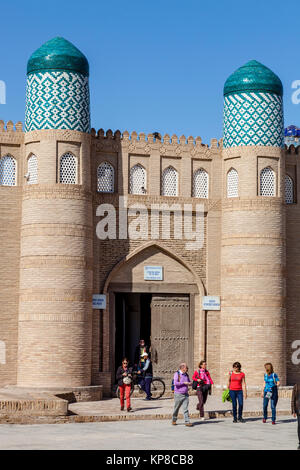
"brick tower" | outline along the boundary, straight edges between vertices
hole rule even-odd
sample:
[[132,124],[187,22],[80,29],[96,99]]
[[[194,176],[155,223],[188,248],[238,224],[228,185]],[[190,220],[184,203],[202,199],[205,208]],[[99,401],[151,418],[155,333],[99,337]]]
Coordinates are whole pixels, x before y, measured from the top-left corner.
[[68,41],[58,37],[47,42],[30,57],[27,68],[26,121],[24,152],[25,183],[23,187],[21,238],[19,325],[18,372],[18,386],[53,387],[87,386],[91,384],[92,260],[92,212],[90,180],[90,121],[88,76],[89,68],[87,60],[81,52]]
[[265,362],[272,362],[284,385],[286,379],[285,338],[286,319],[285,304],[285,237],[284,172],[282,85],[280,79],[269,69],[256,61],[250,61],[236,71],[227,80],[224,87],[223,183],[221,254],[221,290],[222,300],[221,323],[221,377],[225,379],[234,361],[240,361],[247,375],[247,382],[251,385],[260,385],[263,379],[263,366]]

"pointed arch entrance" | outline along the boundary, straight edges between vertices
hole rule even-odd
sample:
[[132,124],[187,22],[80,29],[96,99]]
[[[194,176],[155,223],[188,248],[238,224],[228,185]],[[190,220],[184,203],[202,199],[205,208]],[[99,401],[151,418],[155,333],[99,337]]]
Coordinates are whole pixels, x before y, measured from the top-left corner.
[[[201,299],[204,294],[204,286],[193,269],[180,257],[169,249],[157,243],[150,242],[135,250],[115,266],[108,276],[103,290],[107,295],[108,303],[103,320],[103,372],[111,372],[113,384],[115,370],[124,354],[134,363],[134,351],[140,337],[151,342],[153,365],[155,374],[169,378],[174,372],[181,361],[187,361],[193,367],[194,361],[205,355],[205,320],[201,305]],[[145,280],[144,269],[150,266],[160,267],[163,274],[162,280]]]

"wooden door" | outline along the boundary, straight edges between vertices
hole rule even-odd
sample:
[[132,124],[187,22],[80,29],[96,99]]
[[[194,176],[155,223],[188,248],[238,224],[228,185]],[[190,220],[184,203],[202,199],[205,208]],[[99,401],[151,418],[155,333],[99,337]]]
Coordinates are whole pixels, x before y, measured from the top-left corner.
[[188,295],[180,295],[168,294],[156,295],[152,295],[151,310],[151,346],[154,375],[169,378],[174,374],[181,362],[188,362],[192,368],[191,356],[192,352],[192,341],[190,341],[191,326],[190,313],[190,300]]

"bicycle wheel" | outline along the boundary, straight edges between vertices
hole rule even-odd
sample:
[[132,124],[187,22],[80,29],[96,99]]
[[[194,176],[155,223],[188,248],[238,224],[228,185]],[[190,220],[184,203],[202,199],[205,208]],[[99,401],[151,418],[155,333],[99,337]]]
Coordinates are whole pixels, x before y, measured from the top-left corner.
[[153,378],[152,382],[151,383],[151,398],[154,400],[161,398],[164,395],[165,391],[165,384],[163,380],[159,378]]

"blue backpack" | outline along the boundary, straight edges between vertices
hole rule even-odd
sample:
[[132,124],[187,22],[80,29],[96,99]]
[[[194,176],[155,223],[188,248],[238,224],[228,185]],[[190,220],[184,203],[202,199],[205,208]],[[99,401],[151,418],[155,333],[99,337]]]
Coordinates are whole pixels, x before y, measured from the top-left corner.
[[[173,393],[175,388],[174,381],[174,377],[172,380],[171,386],[171,390]],[[178,370],[177,372],[178,376],[177,379],[179,382],[179,374],[180,374]]]

